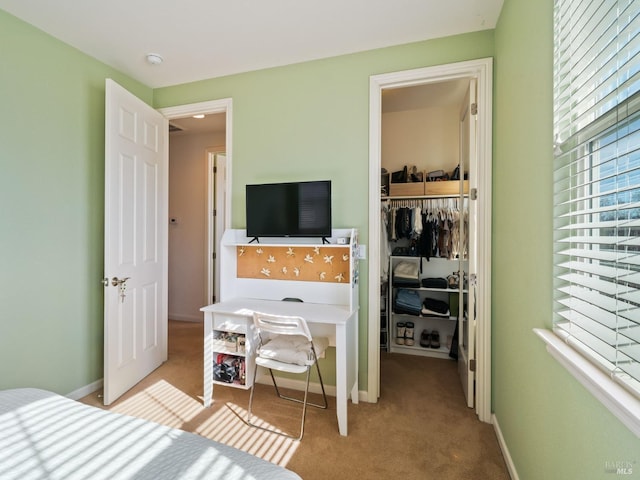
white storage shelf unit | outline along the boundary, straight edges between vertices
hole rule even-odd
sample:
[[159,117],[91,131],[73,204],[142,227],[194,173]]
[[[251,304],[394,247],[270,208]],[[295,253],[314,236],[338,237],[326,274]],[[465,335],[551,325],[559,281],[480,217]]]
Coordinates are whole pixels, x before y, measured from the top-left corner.
[[213,319],[213,323],[210,329],[210,334],[213,366],[212,377],[214,382],[238,388],[248,389],[247,378],[253,378],[253,363],[246,361],[247,356],[250,356],[256,344],[256,339],[245,317],[226,315],[215,315]]
[[[400,262],[415,262],[418,267],[420,281],[424,278],[446,278],[459,269],[462,263],[462,270],[466,272],[467,262],[456,259],[433,257],[428,260],[420,257],[404,256],[390,256],[390,276],[391,280],[388,309],[391,318],[389,336],[390,352],[445,358],[449,358],[449,353],[460,311],[456,309],[450,300],[453,296],[457,295],[458,301],[458,309],[461,309],[467,292],[460,285],[456,288],[411,287],[403,285],[393,284],[393,272],[396,265]],[[448,316],[428,315],[413,315],[397,311],[394,304],[398,289],[405,289],[417,292],[422,302],[427,297],[449,303],[450,310]],[[397,322],[410,322],[414,323],[413,345],[397,344]],[[420,345],[421,334],[424,329],[429,333],[437,331],[439,335],[440,348],[424,347]],[[419,267],[421,261],[423,268]]]

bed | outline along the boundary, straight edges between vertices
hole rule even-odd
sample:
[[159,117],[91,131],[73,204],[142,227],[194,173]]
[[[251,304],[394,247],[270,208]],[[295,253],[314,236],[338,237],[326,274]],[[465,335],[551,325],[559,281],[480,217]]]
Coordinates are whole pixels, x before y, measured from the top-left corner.
[[239,450],[197,435],[144,420],[111,412],[77,402],[48,391],[30,388],[0,391],[0,479],[25,480],[29,479],[90,480],[106,479],[113,480],[210,479],[241,480],[262,479],[301,479],[298,475],[286,469]]

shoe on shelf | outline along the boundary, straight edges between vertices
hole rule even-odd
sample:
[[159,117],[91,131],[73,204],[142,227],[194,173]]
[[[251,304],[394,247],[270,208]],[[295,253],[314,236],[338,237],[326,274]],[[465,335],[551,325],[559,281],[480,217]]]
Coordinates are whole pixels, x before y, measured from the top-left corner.
[[414,323],[412,322],[406,322],[405,325],[404,344],[408,346],[413,346],[414,344]]
[[438,349],[440,348],[440,345],[439,332],[435,330],[434,329],[431,333],[431,340],[430,344],[431,348]]
[[424,347],[425,348],[429,348],[431,345],[431,335],[426,329],[422,331],[420,338],[420,346]]
[[404,322],[400,322],[396,323],[396,344],[400,345],[404,345],[405,343],[405,333],[406,329],[405,324]]

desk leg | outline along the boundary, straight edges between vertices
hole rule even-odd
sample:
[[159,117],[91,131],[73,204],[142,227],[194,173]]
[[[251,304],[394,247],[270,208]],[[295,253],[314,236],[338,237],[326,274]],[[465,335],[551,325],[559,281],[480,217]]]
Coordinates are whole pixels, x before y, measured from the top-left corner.
[[347,395],[347,350],[348,346],[347,341],[347,333],[345,325],[336,325],[336,405],[338,424],[340,435],[347,436],[347,404],[348,400]]
[[359,374],[359,364],[358,359],[359,355],[358,328],[359,318],[356,312],[347,327],[347,335],[349,348],[348,351],[348,376],[347,385],[351,388],[350,392],[352,401],[355,405],[359,403],[359,392],[358,388]]
[[212,341],[213,319],[213,313],[207,311],[204,316],[204,338],[203,373],[203,399],[204,407],[210,407],[212,402],[213,388],[213,362]]
[[347,436],[347,418],[348,396],[350,395],[353,403],[358,403],[358,315],[355,311],[352,317],[345,324],[336,326],[336,403],[339,431],[341,435]]

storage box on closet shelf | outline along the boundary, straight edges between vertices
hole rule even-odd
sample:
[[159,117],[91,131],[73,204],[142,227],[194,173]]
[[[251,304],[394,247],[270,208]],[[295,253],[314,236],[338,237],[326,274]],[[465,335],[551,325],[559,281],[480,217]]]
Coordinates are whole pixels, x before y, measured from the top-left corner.
[[[442,170],[430,171],[419,171],[415,166],[409,167],[406,166],[401,170],[394,172],[390,175],[390,181],[388,191],[388,196],[412,196],[435,195],[450,196],[460,194],[460,186],[459,171],[457,168],[450,174]],[[464,194],[468,194],[468,180],[464,179],[462,183],[462,189]],[[382,192],[386,189],[386,185],[384,185]]]
[[[457,180],[453,181],[444,181],[426,182],[424,195],[455,195],[459,194],[460,190],[460,182]],[[468,195],[468,180],[463,180],[463,193]]]
[[419,171],[415,166],[409,167],[405,166],[402,170],[391,173],[391,182],[389,188],[389,196],[419,196],[424,195],[424,191],[425,171]]
[[[459,165],[449,174],[441,170],[428,173],[425,178],[425,195],[451,196],[460,194],[460,176],[461,174]],[[462,190],[464,194],[468,194],[468,180],[466,180],[466,172],[462,185]]]

